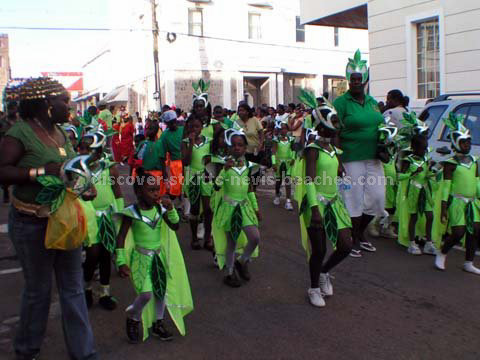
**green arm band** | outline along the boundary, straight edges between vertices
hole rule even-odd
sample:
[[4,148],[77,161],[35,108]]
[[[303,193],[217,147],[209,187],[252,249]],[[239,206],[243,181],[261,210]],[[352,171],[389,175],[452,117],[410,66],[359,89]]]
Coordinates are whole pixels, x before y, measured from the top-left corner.
[[306,191],[308,204],[310,208],[316,206],[318,206],[318,203],[316,193],[315,185],[313,182],[309,182],[305,184]]
[[175,208],[172,209],[167,211],[167,217],[169,221],[173,224],[177,224],[179,221],[179,217],[178,213]]
[[124,208],[124,198],[122,197],[120,198],[116,198],[115,201],[116,211],[119,212],[123,210]]
[[271,156],[272,165],[276,165],[276,156],[274,155]]
[[258,204],[255,193],[252,191],[253,192],[249,192],[247,196],[254,210],[257,211],[259,209]]
[[123,265],[126,265],[126,252],[124,248],[117,248],[116,251],[116,263],[119,267]]
[[442,186],[442,201],[448,201],[451,189],[452,180],[445,180],[444,178]]

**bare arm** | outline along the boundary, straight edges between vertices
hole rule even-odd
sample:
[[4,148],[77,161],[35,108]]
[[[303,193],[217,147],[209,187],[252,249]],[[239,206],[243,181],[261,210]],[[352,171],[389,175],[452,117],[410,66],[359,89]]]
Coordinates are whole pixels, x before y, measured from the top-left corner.
[[123,249],[125,245],[125,240],[132,223],[132,219],[130,217],[124,216],[123,216],[121,225],[120,230],[117,236],[117,248],[119,248]]
[[110,168],[110,174],[113,180],[112,187],[113,192],[116,199],[120,198],[124,197],[123,196],[120,185],[119,185],[118,181],[119,173],[118,169],[116,165],[115,165]]
[[25,149],[22,143],[18,140],[10,136],[5,136],[0,143],[0,151],[2,155],[0,158],[0,183],[5,184],[18,184],[30,182],[29,175],[29,169],[16,167],[16,165],[20,160],[24,154]]

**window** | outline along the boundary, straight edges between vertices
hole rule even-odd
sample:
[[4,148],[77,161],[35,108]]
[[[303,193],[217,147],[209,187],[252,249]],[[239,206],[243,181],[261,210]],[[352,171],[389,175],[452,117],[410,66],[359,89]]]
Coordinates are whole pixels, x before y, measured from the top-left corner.
[[420,114],[419,119],[425,122],[429,129],[429,138],[432,135],[438,123],[448,106],[444,105],[440,105],[442,106],[432,106],[426,109]]
[[257,13],[249,13],[248,15],[249,29],[249,39],[260,39],[262,38],[261,29],[261,15]]
[[203,16],[202,9],[196,8],[194,9],[189,9],[189,16],[188,20],[189,28],[189,35],[202,36],[203,36]]
[[422,99],[434,98],[440,93],[439,46],[439,25],[438,18],[416,24],[417,30],[417,98]]
[[305,42],[305,25],[301,25],[300,18],[300,16],[296,16],[296,42]]
[[[469,105],[465,105],[461,106],[454,110],[455,115],[461,115],[465,116],[464,124],[470,131],[471,136],[473,145],[480,145],[480,105],[476,104]],[[441,140],[444,141],[450,141],[449,136],[449,128],[445,126],[442,133]]]
[[339,29],[338,27],[334,27],[334,46],[337,47],[339,46]]

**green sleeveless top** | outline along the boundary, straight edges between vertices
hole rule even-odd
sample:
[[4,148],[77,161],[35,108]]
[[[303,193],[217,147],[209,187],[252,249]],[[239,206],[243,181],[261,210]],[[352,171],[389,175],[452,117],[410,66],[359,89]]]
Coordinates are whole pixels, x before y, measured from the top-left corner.
[[[60,126],[56,125],[65,137],[65,141],[64,148],[66,152],[66,156],[61,156],[57,147],[49,146],[45,145],[39,138],[27,122],[19,120],[7,131],[6,136],[10,136],[16,139],[22,143],[25,151],[22,157],[16,166],[22,168],[36,168],[44,166],[48,163],[62,163],[66,160],[72,158],[76,155],[65,131]],[[22,202],[34,204],[39,204],[35,201],[37,194],[42,190],[42,185],[36,182],[22,184],[18,184],[13,187],[13,195]]]
[[[209,137],[203,136],[204,138],[202,143],[193,145],[191,162],[189,166],[191,175],[196,174],[204,171],[205,167],[203,160],[205,156],[210,155],[211,150],[211,143]],[[188,144],[191,141],[187,138],[182,140]]]
[[337,156],[337,149],[330,145],[330,151],[314,143],[312,143],[307,146],[307,148],[315,148],[318,152],[316,164],[316,174],[318,178],[314,181],[317,192],[322,194],[329,195],[335,195],[337,192],[337,185],[336,180],[338,173],[338,168],[339,164]]
[[98,178],[95,178],[93,181],[95,188],[97,192],[97,196],[91,201],[95,209],[101,211],[105,210],[115,203],[115,198],[112,187],[112,182],[110,178],[110,169],[108,168],[103,170]]
[[236,166],[231,168],[226,171],[223,169],[220,174],[219,177],[223,178],[223,190],[225,195],[232,199],[236,201],[242,201],[248,198],[248,194],[250,181],[250,167],[248,162],[244,160],[244,164],[241,168]]
[[273,142],[276,142],[277,144],[276,158],[279,160],[290,160],[295,158],[295,153],[292,149],[292,144],[295,138],[289,137],[287,135],[286,139],[282,139],[279,137],[274,138]]
[[163,215],[166,211],[166,209],[160,206],[159,207],[155,206],[148,210],[142,210],[132,205],[122,211],[123,214],[133,219],[131,227],[135,245],[150,250],[155,250],[159,247],[162,240],[161,237],[161,226],[168,226],[163,220]]
[[428,179],[428,176],[430,172],[428,166],[428,157],[426,156],[422,159],[412,154],[411,154],[407,156],[406,160],[410,163],[409,170],[409,171],[413,172],[417,170],[418,168],[423,167],[423,168],[422,172],[418,173],[414,176],[409,179],[417,182],[422,185],[425,185]]
[[453,173],[452,182],[451,195],[459,195],[472,198],[477,196],[476,195],[477,180],[476,176],[477,168],[477,163],[474,157],[470,155],[471,159],[470,164],[464,164],[457,161],[456,159],[452,158],[446,161],[456,165],[456,169]]

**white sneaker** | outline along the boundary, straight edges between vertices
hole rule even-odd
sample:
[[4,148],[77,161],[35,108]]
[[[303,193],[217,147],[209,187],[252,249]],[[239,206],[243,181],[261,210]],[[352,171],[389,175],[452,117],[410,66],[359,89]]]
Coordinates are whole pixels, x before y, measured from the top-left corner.
[[438,250],[437,251],[435,259],[435,267],[440,270],[445,270],[445,267],[446,255],[440,252],[442,251]]
[[377,218],[376,218],[372,220],[367,227],[367,232],[370,236],[374,237],[378,237],[380,236],[380,232],[379,228],[380,226],[378,222]]
[[280,205],[280,198],[276,196],[273,201],[273,204],[276,206]]
[[398,234],[395,231],[393,227],[394,226],[390,226],[385,229],[383,227],[381,231],[381,236],[385,238],[394,239],[398,238]]
[[316,307],[325,307],[326,304],[322,296],[320,288],[311,288],[307,291],[309,299],[309,300],[311,304],[312,305]]
[[423,253],[429,255],[436,255],[437,251],[437,250],[435,247],[435,246],[432,241],[429,241],[428,243],[427,241],[423,249]]
[[410,245],[407,250],[408,252],[409,253],[413,255],[422,255],[422,251],[421,250],[415,242],[411,242]]
[[285,209],[289,211],[293,211],[293,206],[290,199],[287,199],[285,205]]
[[333,287],[331,282],[329,273],[321,273],[320,275],[319,282],[320,288],[322,295],[327,297],[332,296],[333,296]]
[[478,275],[480,275],[480,269],[474,266],[472,261],[466,261],[463,266],[463,270],[467,272],[472,273]]
[[199,223],[197,229],[197,237],[199,240],[204,239],[205,232],[204,225],[203,223]]

